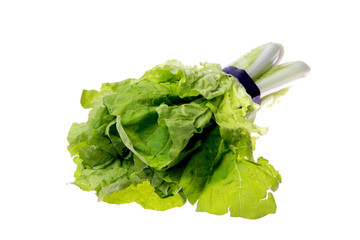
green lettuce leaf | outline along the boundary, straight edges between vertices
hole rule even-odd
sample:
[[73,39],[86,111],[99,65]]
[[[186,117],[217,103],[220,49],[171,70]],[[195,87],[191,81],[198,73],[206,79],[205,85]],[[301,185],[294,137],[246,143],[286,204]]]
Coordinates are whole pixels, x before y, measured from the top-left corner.
[[127,148],[131,150],[140,159],[149,166],[159,170],[165,169],[174,165],[182,159],[177,158],[185,148],[190,139],[195,133],[199,133],[210,121],[212,114],[204,101],[196,101],[179,105],[180,100],[176,92],[176,84],[159,84],[144,80],[132,85],[123,85],[117,89],[122,94],[114,94],[104,97],[104,103],[110,111],[111,114],[117,116],[117,129],[122,140]]
[[123,190],[118,192],[113,193],[110,195],[106,195],[102,201],[113,204],[121,204],[135,202],[141,205],[143,208],[161,211],[167,210],[171,208],[183,206],[186,201],[183,196],[179,193],[173,196],[166,198],[161,198],[155,193],[155,189],[151,185],[149,181],[144,181],[144,182],[135,186],[131,185]]
[[217,127],[208,133],[205,140],[198,151],[192,155],[189,161],[184,170],[179,183],[182,187],[188,199],[191,204],[195,204],[199,198],[202,192],[205,185],[210,178],[213,170],[221,160],[223,156],[227,151],[225,147],[224,142],[220,135],[219,128]]
[[220,215],[224,214],[230,211],[230,216],[247,218],[252,219],[256,219],[271,213],[275,213],[276,209],[275,201],[272,194],[269,190],[276,190],[280,181],[280,176],[268,162],[268,161],[260,157],[256,163],[246,160],[237,160],[235,155],[231,154],[227,154],[222,160],[221,164],[213,173],[209,181],[204,188],[197,205],[197,211],[210,213]]
[[251,98],[246,92],[242,85],[236,82],[234,82],[232,89],[228,91],[226,95],[216,98],[208,102],[208,107],[213,111],[216,122],[219,126],[229,129],[233,129],[234,130],[239,128],[262,135],[267,132],[267,128],[260,127],[254,124],[253,120],[255,117],[256,112],[259,107],[256,103],[253,102]]
[[171,208],[182,206],[186,201],[185,195],[181,193],[178,185],[173,182],[171,186],[161,178],[154,176],[154,172],[150,169],[138,162],[139,166],[132,161],[132,152],[124,160],[115,160],[112,164],[100,169],[92,169],[83,164],[83,160],[75,156],[74,161],[77,165],[77,169],[74,175],[75,179],[74,184],[86,191],[96,191],[99,201],[117,204],[132,202],[136,202],[140,204],[145,208],[162,211]]
[[180,183],[190,203],[194,204],[197,200],[197,211],[221,215],[230,211],[230,215],[236,217],[240,217],[253,219],[262,217],[270,213],[274,213],[276,209],[276,205],[273,196],[269,191],[275,191],[282,179],[279,174],[264,158],[259,158],[257,162],[253,161],[252,150],[252,141],[250,135],[239,132],[234,132],[227,130],[215,128],[210,134],[198,152],[192,156],[182,176]]
[[127,176],[130,169],[122,167],[120,160],[115,161],[111,164],[105,167],[100,169],[96,169],[88,168],[83,164],[83,160],[79,157],[74,157],[74,161],[77,165],[77,169],[74,175],[75,179],[74,184],[81,188],[82,190],[89,191],[94,190],[99,191],[105,186]]
[[117,148],[116,144],[111,142],[111,140],[104,134],[109,124],[113,121],[115,117],[109,114],[108,109],[103,105],[102,100],[105,95],[110,93],[107,91],[102,92],[92,91],[88,91],[84,90],[81,97],[81,103],[84,108],[92,108],[89,113],[89,117],[87,123],[75,123],[72,125],[68,134],[68,140],[69,144],[68,149],[72,156],[79,156],[82,160],[84,164],[93,167],[110,164],[117,158]]

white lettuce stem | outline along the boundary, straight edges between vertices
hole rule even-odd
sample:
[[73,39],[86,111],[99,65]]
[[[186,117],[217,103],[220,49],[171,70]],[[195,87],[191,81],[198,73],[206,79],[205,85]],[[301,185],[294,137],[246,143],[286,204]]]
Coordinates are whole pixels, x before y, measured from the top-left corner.
[[259,88],[261,93],[261,97],[265,96],[285,88],[289,87],[292,81],[305,76],[310,71],[310,67],[303,62],[299,61],[286,63],[278,65],[284,53],[283,46],[280,44],[272,42],[259,46],[232,63],[230,65],[238,68],[245,69],[248,74],[252,78]]
[[274,43],[269,43],[260,54],[257,58],[250,66],[245,69],[246,71],[252,79],[256,79],[277,65],[281,59],[283,55],[283,48],[280,44]]
[[261,76],[260,78],[255,80],[255,82],[259,88],[262,96],[263,97],[267,95],[280,90],[287,87],[291,86],[291,83],[298,78],[305,77],[310,70],[310,67],[306,63],[299,61],[291,62],[282,64],[272,69],[266,73]]

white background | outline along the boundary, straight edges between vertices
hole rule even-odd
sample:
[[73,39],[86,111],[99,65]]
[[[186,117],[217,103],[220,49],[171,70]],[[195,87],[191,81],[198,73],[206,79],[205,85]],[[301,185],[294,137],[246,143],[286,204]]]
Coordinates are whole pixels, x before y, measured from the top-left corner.
[[[359,73],[359,8],[354,1],[225,1],[157,1],[153,0],[145,1],[5,1],[0,2],[0,94],[1,160],[0,239],[266,239],[359,239],[360,160],[359,155]],[[258,220],[250,220],[199,213],[190,204],[164,212],[145,210],[137,204],[115,205],[98,203],[94,193],[85,192],[68,183],[73,181],[74,164],[66,149],[66,137],[71,123],[86,121],[88,112],[81,108],[79,101],[82,89],[100,89],[101,83],[119,81],[129,77],[139,77],[148,69],[169,59],[179,59],[185,64],[195,64],[206,61],[227,64],[257,46],[271,41],[281,43],[285,48],[284,61],[303,60],[313,68],[309,76],[303,79],[275,106],[258,115],[257,124],[269,127],[269,132],[258,141],[255,156],[265,156],[281,173],[283,182],[274,195],[278,206],[277,213]]]

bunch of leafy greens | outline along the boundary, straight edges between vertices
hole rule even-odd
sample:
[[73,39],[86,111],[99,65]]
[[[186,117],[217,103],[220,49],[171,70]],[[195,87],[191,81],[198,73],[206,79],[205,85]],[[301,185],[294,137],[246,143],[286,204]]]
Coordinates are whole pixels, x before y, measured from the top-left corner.
[[184,66],[178,61],[172,60],[151,69],[138,79],[129,79],[114,83],[104,83],[99,91],[91,90],[84,90],[81,97],[82,108],[90,109],[88,121],[84,123],[73,123],[68,135],[69,151],[77,167],[74,184],[86,191],[95,191],[100,201],[116,204],[135,202],[147,209],[164,210],[184,205],[187,200],[193,205],[197,203],[197,211],[220,215],[229,212],[231,216],[255,219],[276,211],[276,205],[271,191],[275,191],[281,181],[280,175],[265,158],[253,159],[254,134],[263,135],[267,130],[254,124],[255,115],[259,107],[246,92],[243,86],[233,76],[223,73],[219,64],[206,63],[196,66]]

